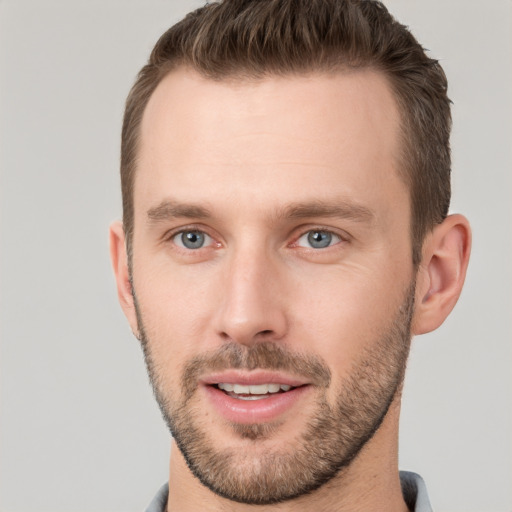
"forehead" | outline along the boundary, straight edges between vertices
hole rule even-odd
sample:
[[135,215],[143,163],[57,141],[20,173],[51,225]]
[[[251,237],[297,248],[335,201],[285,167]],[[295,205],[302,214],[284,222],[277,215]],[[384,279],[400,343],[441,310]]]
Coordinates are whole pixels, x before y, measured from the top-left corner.
[[150,99],[143,117],[140,136],[139,161],[135,182],[135,204],[139,200],[149,207],[167,194],[182,194],[185,200],[213,202],[218,194],[234,197],[265,195],[265,200],[286,201],[286,193],[295,196],[287,198],[294,201],[319,199],[339,185],[341,194],[357,197],[359,192],[403,186],[397,172],[399,149],[399,114],[390,86],[382,74],[369,70],[293,76],[270,76],[255,80],[210,80],[189,69],[181,68],[172,72],[163,79]]

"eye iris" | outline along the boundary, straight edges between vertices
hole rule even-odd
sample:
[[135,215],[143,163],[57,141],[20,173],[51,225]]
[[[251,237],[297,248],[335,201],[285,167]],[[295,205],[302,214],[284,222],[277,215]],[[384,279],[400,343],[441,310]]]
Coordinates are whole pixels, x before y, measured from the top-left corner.
[[182,233],[181,238],[182,242],[184,246],[190,249],[195,249],[200,248],[204,245],[205,237],[203,233],[196,231],[188,231]]
[[313,231],[308,234],[308,241],[312,248],[323,248],[328,247],[331,243],[332,239],[332,235],[330,233],[323,231]]

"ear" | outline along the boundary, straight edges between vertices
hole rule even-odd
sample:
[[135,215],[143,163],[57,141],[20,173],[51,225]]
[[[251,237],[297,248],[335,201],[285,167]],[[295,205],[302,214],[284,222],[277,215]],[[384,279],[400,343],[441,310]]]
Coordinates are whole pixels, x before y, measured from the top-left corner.
[[412,326],[412,334],[423,334],[434,330],[441,325],[452,310],[460,295],[464,281],[469,260],[471,244],[471,229],[468,221],[463,215],[450,215],[440,224],[436,226],[423,244],[422,259],[418,272],[416,285],[415,310]]
[[111,224],[109,231],[110,245],[110,256],[117,285],[118,297],[121,306],[135,336],[138,337],[138,326],[133,297],[128,264],[128,260],[124,228],[121,221],[116,221]]

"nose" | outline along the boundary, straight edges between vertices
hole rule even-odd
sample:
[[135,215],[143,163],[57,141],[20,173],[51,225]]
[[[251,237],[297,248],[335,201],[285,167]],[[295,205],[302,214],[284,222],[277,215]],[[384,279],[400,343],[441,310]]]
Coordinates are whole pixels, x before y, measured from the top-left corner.
[[262,341],[278,341],[284,337],[288,328],[286,311],[285,296],[282,284],[284,280],[283,269],[279,269],[279,263],[271,258],[263,251],[250,250],[234,254],[226,263],[223,282],[221,286],[220,301],[216,316],[216,329],[219,336],[226,341],[231,341],[245,345],[249,345]]

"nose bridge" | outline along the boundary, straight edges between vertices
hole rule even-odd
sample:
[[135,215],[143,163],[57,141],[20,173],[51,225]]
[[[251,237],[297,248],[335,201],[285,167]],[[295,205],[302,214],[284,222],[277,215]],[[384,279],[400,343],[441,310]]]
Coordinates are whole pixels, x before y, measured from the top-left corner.
[[280,339],[286,331],[286,321],[285,312],[281,305],[279,262],[264,245],[254,243],[240,246],[232,251],[227,260],[221,294],[222,298],[219,310],[217,330],[223,337],[242,344],[250,344],[260,339]]

